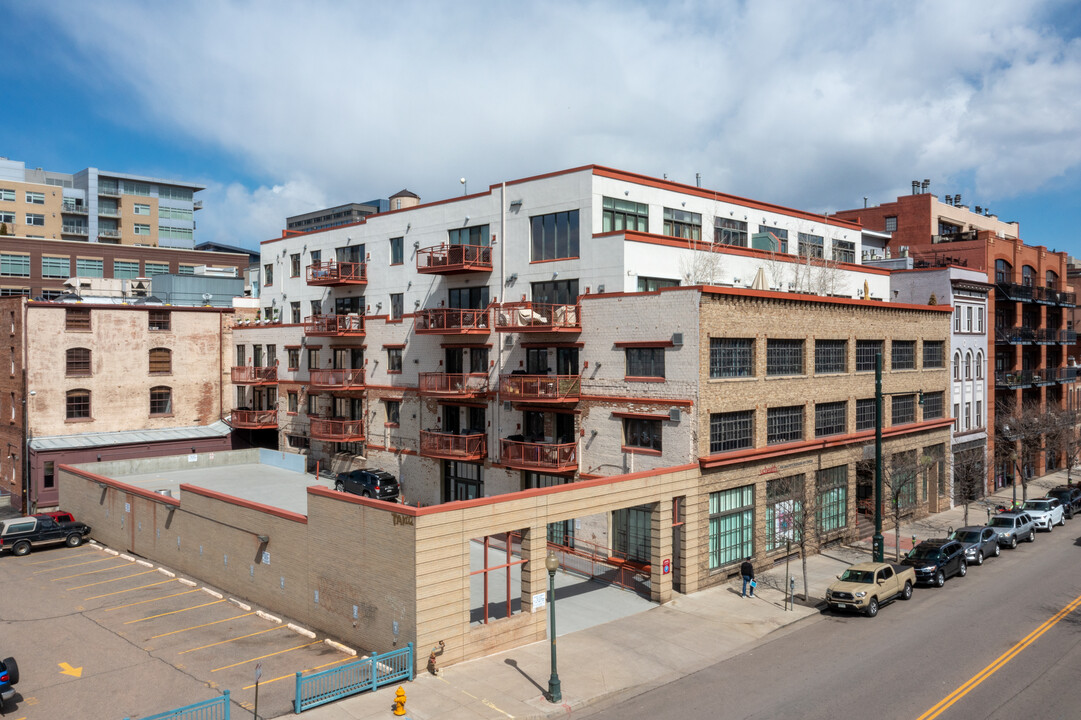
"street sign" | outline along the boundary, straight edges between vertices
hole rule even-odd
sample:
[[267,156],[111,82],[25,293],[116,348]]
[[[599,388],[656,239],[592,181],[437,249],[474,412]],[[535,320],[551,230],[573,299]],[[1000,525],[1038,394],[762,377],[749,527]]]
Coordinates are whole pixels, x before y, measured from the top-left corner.
[[257,684],[260,680],[262,675],[262,668],[261,663],[258,663],[255,668],[255,681]]

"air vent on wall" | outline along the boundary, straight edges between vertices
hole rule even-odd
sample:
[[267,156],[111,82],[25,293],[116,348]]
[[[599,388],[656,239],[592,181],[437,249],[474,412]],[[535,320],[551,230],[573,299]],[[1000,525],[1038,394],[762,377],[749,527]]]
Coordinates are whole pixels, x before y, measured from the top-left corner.
[[678,422],[681,416],[681,412],[679,408],[672,407],[674,408],[670,408],[669,415],[670,421],[674,422]]
[[682,346],[683,342],[683,333],[674,333],[672,336],[672,344],[675,346]]

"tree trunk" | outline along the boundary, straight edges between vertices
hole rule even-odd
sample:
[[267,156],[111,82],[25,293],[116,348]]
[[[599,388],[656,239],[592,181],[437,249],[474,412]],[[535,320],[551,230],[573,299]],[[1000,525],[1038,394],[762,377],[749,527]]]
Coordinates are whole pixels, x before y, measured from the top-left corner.
[[801,562],[803,577],[803,587],[804,591],[803,596],[804,600],[809,603],[808,575],[807,568],[807,555],[806,548],[801,547]]

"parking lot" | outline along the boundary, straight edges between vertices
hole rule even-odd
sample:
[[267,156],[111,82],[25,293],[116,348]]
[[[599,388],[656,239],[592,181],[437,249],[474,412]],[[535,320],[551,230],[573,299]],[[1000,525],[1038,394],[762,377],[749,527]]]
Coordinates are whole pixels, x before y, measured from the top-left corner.
[[256,667],[262,669],[258,700],[259,717],[275,717],[291,712],[296,672],[327,668],[354,659],[307,630],[151,564],[92,544],[79,547],[41,550],[24,557],[0,557],[0,618],[4,631],[0,643],[0,657],[15,656],[22,672],[15,699],[6,706],[6,719],[75,717],[114,718],[147,716],[219,695],[229,688],[234,705],[254,710]]

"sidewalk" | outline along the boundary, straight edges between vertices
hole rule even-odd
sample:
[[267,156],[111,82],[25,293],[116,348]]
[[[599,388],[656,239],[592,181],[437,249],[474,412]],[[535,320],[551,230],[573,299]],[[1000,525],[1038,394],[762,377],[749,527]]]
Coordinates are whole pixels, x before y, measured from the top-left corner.
[[[808,607],[798,600],[794,609],[784,608],[785,566],[758,573],[759,586],[756,598],[741,598],[739,580],[686,596],[678,594],[669,604],[558,638],[558,665],[563,695],[561,704],[550,704],[545,697],[550,671],[550,643],[542,642],[445,668],[440,678],[422,672],[413,683],[405,683],[407,717],[416,720],[502,720],[559,716],[622,694],[637,694],[670,682],[743,652],[749,645],[776,630],[821,612],[817,606]],[[826,588],[847,565],[870,559],[870,537],[849,546],[833,548],[807,559],[807,580],[812,601],[821,602]],[[391,711],[396,686],[390,686],[308,711],[302,715],[310,720],[359,720],[371,718],[393,718]],[[910,546],[913,534],[919,540],[944,536],[948,528],[963,525],[963,508],[957,507],[902,527],[902,553]],[[987,508],[1012,498],[1012,488],[1007,489],[969,506],[969,524],[980,525],[987,521]],[[1029,497],[1042,496],[1048,488],[1066,483],[1065,470],[1029,482]],[[802,563],[794,561],[789,570],[796,579],[796,593],[803,591]],[[893,557],[893,531],[886,532],[886,559]]]

